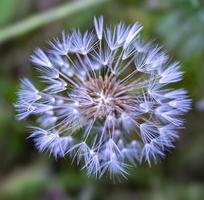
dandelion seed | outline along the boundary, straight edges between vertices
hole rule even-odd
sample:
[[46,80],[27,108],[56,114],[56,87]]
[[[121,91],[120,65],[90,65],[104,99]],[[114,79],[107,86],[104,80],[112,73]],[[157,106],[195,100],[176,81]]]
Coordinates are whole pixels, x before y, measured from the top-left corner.
[[32,115],[36,116],[40,127],[33,127],[30,135],[39,151],[47,151],[56,158],[68,155],[74,160],[76,157],[77,163],[83,162],[82,170],[86,170],[88,176],[92,175],[99,178],[108,173],[112,179],[119,176],[127,177],[129,165],[135,166],[143,160],[147,161],[149,165],[164,156],[167,149],[174,147],[174,142],[178,137],[178,130],[183,127],[182,115],[191,108],[191,101],[184,89],[169,89],[168,84],[180,81],[183,74],[180,70],[178,62],[170,63],[168,54],[152,42],[144,43],[139,35],[143,27],[137,22],[130,27],[121,22],[114,27],[108,26],[104,28],[103,17],[94,18],[94,30],[83,33],[78,30],[68,34],[62,33],[62,38],[53,40],[50,44],[50,48],[47,53],[38,48],[31,59],[40,74],[40,78],[44,85],[44,89],[39,90],[27,79],[22,80],[21,88],[18,94],[18,100],[15,105],[18,120],[22,120]]

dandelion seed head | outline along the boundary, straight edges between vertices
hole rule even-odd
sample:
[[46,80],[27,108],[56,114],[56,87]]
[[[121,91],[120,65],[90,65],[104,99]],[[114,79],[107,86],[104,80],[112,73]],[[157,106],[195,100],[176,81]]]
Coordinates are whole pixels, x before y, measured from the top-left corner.
[[171,89],[171,83],[175,83],[181,80],[183,75],[178,62],[170,63],[168,54],[160,47],[152,42],[145,43],[141,38],[142,25],[138,22],[128,26],[121,22],[114,26],[104,26],[103,17],[94,18],[94,30],[83,33],[78,30],[68,33],[63,32],[61,38],[50,41],[50,49],[46,52],[38,48],[31,57],[32,62],[41,75],[40,79],[44,84],[44,88],[39,90],[27,79],[22,79],[17,101],[15,105],[18,120],[22,120],[32,115],[36,116],[39,127],[31,127],[30,135],[39,151],[47,151],[56,158],[69,156],[78,163],[82,162],[88,176],[92,175],[99,178],[108,173],[112,179],[117,176],[127,177],[129,165],[135,166],[144,160],[150,164],[164,157],[167,149],[174,147],[174,142],[178,137],[178,130],[183,127],[184,122],[182,117],[191,107],[191,101],[184,89]]

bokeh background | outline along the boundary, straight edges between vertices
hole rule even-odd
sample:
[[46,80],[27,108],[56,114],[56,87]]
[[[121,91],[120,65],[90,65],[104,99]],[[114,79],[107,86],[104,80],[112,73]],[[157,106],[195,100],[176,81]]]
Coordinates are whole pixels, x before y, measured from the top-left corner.
[[[186,200],[204,200],[204,100],[204,54],[204,0],[84,0],[80,1],[56,0],[0,0],[0,7],[0,200],[103,200]],[[93,16],[103,15],[107,23],[113,24],[120,20],[130,23],[140,21],[144,26],[143,37],[153,39],[165,47],[173,58],[181,61],[182,68],[185,72],[185,80],[177,85],[184,87],[188,90],[193,101],[193,108],[186,116],[186,129],[181,132],[180,140],[176,143],[176,148],[167,153],[167,157],[158,164],[149,168],[146,163],[132,170],[128,179],[114,183],[105,177],[99,181],[92,178],[87,178],[84,174],[75,164],[71,165],[68,158],[56,160],[50,157],[45,153],[38,153],[35,149],[32,142],[26,139],[27,135],[26,128],[30,121],[20,122],[16,121],[13,105],[19,85],[19,78],[26,76],[31,77],[34,83],[37,79],[28,58],[36,47],[47,47],[46,43],[53,37],[59,36],[62,30],[68,30],[78,27],[83,30],[91,27]]]

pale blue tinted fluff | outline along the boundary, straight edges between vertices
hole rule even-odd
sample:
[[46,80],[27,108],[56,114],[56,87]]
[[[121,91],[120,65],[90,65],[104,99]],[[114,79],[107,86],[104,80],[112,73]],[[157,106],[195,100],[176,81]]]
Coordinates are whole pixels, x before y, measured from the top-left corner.
[[180,67],[178,62],[171,63],[167,52],[152,42],[144,42],[141,38],[142,26],[137,22],[131,26],[121,22],[114,26],[104,26],[103,17],[94,18],[94,30],[82,32],[78,30],[68,33],[63,32],[61,38],[50,41],[50,49],[46,52],[38,48],[31,57],[32,62],[40,74],[39,78],[44,88],[38,89],[27,79],[22,79],[17,101],[15,105],[18,120],[22,120],[34,114],[39,127],[31,127],[30,135],[39,151],[46,151],[55,158],[69,156],[78,163],[83,163],[83,168],[89,176],[93,175],[100,178],[107,173],[112,178],[120,176],[126,177],[129,166],[136,166],[144,160],[150,164],[165,156],[166,150],[173,147],[175,141],[178,137],[178,132],[184,125],[183,115],[191,108],[191,101],[184,89],[173,89],[172,84],[182,80],[183,72],[180,71]]

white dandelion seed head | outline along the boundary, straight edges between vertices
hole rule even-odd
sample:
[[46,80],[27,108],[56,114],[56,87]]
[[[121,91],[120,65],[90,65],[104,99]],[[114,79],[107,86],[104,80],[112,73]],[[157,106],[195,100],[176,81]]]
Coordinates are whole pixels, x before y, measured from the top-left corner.
[[121,22],[115,26],[104,26],[102,17],[94,18],[94,30],[83,33],[78,30],[68,33],[63,32],[61,39],[54,39],[50,44],[50,50],[46,52],[38,48],[31,59],[39,72],[41,81],[45,84],[44,89],[39,90],[27,79],[22,80],[21,88],[18,94],[18,100],[15,105],[18,120],[24,119],[31,115],[36,116],[39,127],[31,127],[31,137],[40,151],[47,151],[55,157],[63,157],[67,155],[76,160],[84,163],[84,168],[89,176],[93,175],[100,178],[104,174],[109,173],[111,178],[120,175],[124,177],[128,174],[128,166],[139,164],[143,159],[150,164],[164,156],[167,149],[174,147],[174,142],[178,137],[178,129],[183,127],[182,115],[190,109],[191,101],[184,89],[172,89],[170,84],[182,80],[183,72],[180,71],[178,62],[170,63],[168,54],[152,42],[144,43],[139,35],[143,27],[137,22],[128,26]]

